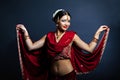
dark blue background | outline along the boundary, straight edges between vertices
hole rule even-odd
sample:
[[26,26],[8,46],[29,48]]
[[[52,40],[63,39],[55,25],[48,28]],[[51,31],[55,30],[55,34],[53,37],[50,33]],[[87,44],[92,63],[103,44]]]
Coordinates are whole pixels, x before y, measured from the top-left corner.
[[70,31],[71,29],[75,31],[76,31],[81,38],[82,39],[86,42],[89,42],[92,38],[95,32],[99,26],[105,24],[109,26],[111,28],[108,40],[104,54],[100,63],[96,69],[90,73],[86,75],[80,75],[78,76],[79,80],[119,80],[120,73],[120,62],[119,58],[120,56],[119,45],[120,35],[119,37],[120,23],[120,1],[118,0],[1,0],[0,3],[0,54],[0,76],[1,80],[20,80],[22,79],[20,69],[18,53],[17,49],[16,30],[16,24],[21,23],[25,25],[31,37],[34,41],[37,40],[45,34],[50,31],[56,30],[55,29],[55,24],[52,22],[51,17],[52,19],[52,14],[56,9],[61,8],[68,10],[71,13],[72,17]]

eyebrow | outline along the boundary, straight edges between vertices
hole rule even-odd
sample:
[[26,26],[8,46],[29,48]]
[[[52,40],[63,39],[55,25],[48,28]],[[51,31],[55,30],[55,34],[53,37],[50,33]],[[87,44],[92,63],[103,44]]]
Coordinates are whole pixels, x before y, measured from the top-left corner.
[[69,20],[67,19],[60,19],[63,20]]

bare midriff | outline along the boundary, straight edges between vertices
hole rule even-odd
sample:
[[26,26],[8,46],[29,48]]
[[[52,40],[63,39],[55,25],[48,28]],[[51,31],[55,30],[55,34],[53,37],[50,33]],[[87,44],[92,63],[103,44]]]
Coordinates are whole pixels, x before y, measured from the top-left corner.
[[66,59],[62,60],[54,61],[54,62],[51,67],[51,70],[52,74],[60,76],[63,76],[73,71],[73,69],[70,59]]

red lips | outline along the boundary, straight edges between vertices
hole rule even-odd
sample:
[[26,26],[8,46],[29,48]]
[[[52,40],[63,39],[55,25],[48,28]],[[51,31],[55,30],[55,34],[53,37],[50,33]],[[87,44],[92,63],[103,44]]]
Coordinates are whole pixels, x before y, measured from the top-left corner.
[[63,26],[64,28],[68,28],[68,26]]

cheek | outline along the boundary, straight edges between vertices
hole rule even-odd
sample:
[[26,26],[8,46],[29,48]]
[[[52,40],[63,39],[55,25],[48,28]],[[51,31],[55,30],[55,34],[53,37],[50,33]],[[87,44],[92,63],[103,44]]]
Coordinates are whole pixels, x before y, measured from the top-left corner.
[[69,25],[70,27],[70,22]]
[[63,22],[59,23],[59,27],[60,25],[61,27],[66,23],[61,23]]

